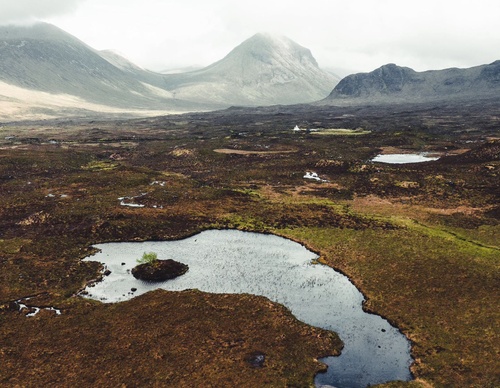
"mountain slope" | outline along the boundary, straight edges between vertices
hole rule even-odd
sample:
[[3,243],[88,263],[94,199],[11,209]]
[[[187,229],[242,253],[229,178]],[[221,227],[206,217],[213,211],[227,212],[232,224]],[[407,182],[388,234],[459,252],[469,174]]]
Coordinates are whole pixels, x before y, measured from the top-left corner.
[[0,98],[3,102],[0,118],[9,116],[10,112],[16,111],[16,118],[25,114],[57,116],[58,107],[63,115],[91,112],[155,111],[160,113],[218,109],[235,105],[247,106],[301,103],[316,101],[325,97],[337,82],[336,77],[320,69],[309,50],[284,37],[275,37],[264,34],[258,34],[242,43],[221,60],[203,69],[181,74],[160,74],[143,69],[111,51],[97,51],[61,29],[46,23],[38,23],[31,26],[0,26]]
[[166,91],[167,86],[165,78],[162,74],[147,70],[140,67],[130,61],[121,55],[112,50],[102,50],[97,53],[107,61],[131,77],[140,82],[148,84],[147,87],[153,86],[164,90],[163,93],[168,93],[171,99],[172,97],[172,93]]
[[12,26],[0,27],[0,80],[12,85],[27,89],[56,94],[69,94],[96,103],[120,107],[148,107],[155,108],[161,105],[157,98],[141,83],[103,58],[94,50],[77,39],[54,26],[44,23],[39,23],[28,27]]
[[369,73],[361,73],[348,76],[341,80],[324,102],[329,103],[348,103],[359,104],[368,102],[372,103],[415,102],[441,100],[459,100],[471,98],[498,98],[500,94],[500,60],[490,64],[464,69],[453,68],[449,69],[418,72],[406,67],[401,67],[394,64],[385,65]]
[[310,51],[285,37],[278,37],[260,33],[250,38],[235,48],[223,59],[205,68],[188,73],[164,75],[169,88],[179,98],[201,102],[212,101],[223,103],[230,101],[232,105],[256,105],[289,104],[310,102],[325,98],[338,81],[336,77],[329,73],[320,69]]

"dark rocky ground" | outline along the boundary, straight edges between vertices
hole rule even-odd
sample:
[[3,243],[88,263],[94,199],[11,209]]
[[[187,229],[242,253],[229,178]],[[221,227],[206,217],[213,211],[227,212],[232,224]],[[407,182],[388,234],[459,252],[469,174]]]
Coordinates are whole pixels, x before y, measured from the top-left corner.
[[[4,124],[0,129],[0,341],[1,382],[2,386],[55,384],[65,386],[81,383],[104,384],[193,386],[201,382],[218,386],[308,386],[319,365],[313,359],[341,348],[335,338],[297,323],[284,309],[264,299],[245,296],[214,296],[196,292],[148,294],[122,304],[104,305],[74,296],[88,282],[100,276],[99,264],[80,260],[92,252],[91,244],[112,241],[165,240],[183,237],[208,228],[234,228],[275,233],[300,241],[321,255],[321,261],[347,274],[367,297],[366,308],[389,319],[412,340],[416,386],[499,386],[498,278],[499,250],[500,124],[496,100],[462,104],[344,107],[304,106],[243,109],[126,121],[88,121],[82,120]],[[400,165],[375,164],[369,160],[380,152],[429,152],[444,155],[438,162]],[[29,306],[53,306],[61,309],[61,316],[45,310],[31,319],[11,307],[19,299]],[[304,128],[360,128],[371,132],[354,136],[291,130],[297,124]],[[257,369],[248,362],[254,354],[265,354],[265,366]],[[305,171],[315,171],[324,182],[303,179]],[[122,206],[119,197],[126,203],[144,207]]]

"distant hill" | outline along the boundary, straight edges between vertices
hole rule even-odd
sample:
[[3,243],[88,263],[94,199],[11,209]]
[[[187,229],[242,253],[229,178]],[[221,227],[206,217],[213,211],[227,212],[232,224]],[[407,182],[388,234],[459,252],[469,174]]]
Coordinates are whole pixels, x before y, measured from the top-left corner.
[[340,103],[355,104],[378,103],[418,102],[444,100],[459,100],[475,98],[500,98],[500,60],[490,64],[464,69],[453,68],[442,70],[434,70],[422,72],[417,72],[407,67],[401,67],[394,64],[385,65],[369,73],[360,73],[347,76],[340,81],[323,103]]
[[187,73],[165,75],[170,90],[174,91],[177,97],[188,100],[203,102],[208,100],[223,103],[230,101],[232,105],[266,105],[303,103],[315,101],[324,98],[338,82],[338,78],[328,72],[321,70],[310,51],[285,37],[259,33],[240,44],[221,60],[205,68]]

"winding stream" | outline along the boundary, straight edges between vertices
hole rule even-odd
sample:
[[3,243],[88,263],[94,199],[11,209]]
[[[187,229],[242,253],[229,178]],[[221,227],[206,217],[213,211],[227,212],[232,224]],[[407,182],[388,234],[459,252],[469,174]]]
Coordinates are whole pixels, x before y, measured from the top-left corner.
[[[143,242],[111,243],[95,245],[102,251],[84,260],[100,261],[112,272],[100,282],[86,289],[87,297],[107,302],[123,301],[157,288],[175,291],[196,288],[202,291],[216,293],[247,293],[264,296],[287,307],[300,320],[308,324],[337,332],[345,345],[340,356],[321,359],[329,366],[327,373],[316,376],[316,386],[349,387],[360,387],[395,380],[408,380],[412,379],[409,369],[411,362],[409,342],[399,331],[379,316],[366,313],[362,310],[363,297],[347,277],[326,266],[311,263],[318,256],[299,244],[277,236],[231,230],[209,230],[183,240],[163,242]],[[183,276],[161,283],[148,283],[136,279],[129,273],[144,252],[157,252],[159,259],[171,258],[189,265],[189,271]]]

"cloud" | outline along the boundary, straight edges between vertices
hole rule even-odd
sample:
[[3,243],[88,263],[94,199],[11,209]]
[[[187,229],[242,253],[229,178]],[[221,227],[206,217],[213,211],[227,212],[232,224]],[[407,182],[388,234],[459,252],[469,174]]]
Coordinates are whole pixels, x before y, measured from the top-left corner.
[[66,14],[75,11],[79,5],[88,0],[4,0],[0,0],[0,24],[21,23],[28,23],[43,18],[51,17]]
[[320,66],[353,72],[369,71],[391,62],[420,71],[448,67],[468,67],[498,60],[500,41],[497,18],[500,13],[500,2],[496,0],[421,0],[416,6],[400,0],[311,0],[293,3],[286,0],[257,0],[238,2],[231,0],[143,0],[139,1],[109,0],[0,0],[0,24],[15,21],[31,22],[36,19],[52,23],[97,49],[116,49],[141,66],[155,70],[194,65],[208,65],[222,58],[237,45],[257,32],[265,31],[285,35],[312,51]]

